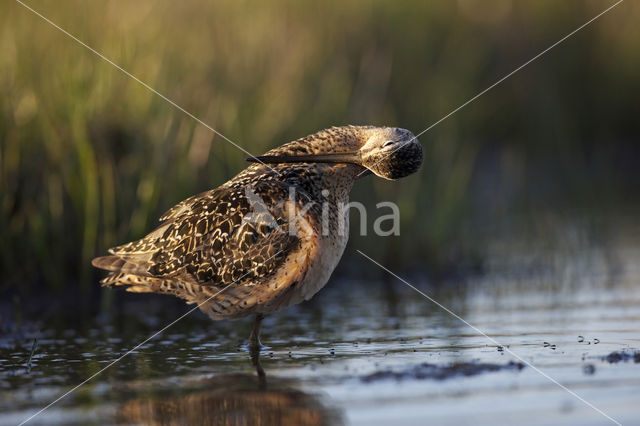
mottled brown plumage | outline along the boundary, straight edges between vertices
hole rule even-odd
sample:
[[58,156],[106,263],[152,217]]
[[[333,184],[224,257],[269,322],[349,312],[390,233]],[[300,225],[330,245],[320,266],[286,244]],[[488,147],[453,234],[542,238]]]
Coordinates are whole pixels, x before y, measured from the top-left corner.
[[[392,180],[416,172],[422,161],[422,150],[411,132],[401,129],[364,126],[346,126],[322,131],[271,150],[235,177],[219,187],[192,197],[176,205],[160,218],[161,225],[142,239],[110,249],[111,255],[93,259],[93,265],[111,272],[101,283],[105,286],[126,286],[128,291],[172,294],[192,303],[201,304],[200,309],[214,319],[229,319],[242,317],[252,313],[266,313],[310,298],[325,284],[340,258],[348,239],[348,219],[338,206],[348,202],[348,195],[354,181],[366,171]],[[323,228],[323,207],[326,220],[327,229]]]

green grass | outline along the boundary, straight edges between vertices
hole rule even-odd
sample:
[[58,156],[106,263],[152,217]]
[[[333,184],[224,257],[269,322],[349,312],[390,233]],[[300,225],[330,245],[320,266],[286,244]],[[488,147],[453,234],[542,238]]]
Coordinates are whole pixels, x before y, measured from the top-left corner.
[[[252,153],[259,154],[272,147],[332,125],[355,124],[395,125],[419,132],[599,12],[608,2],[493,2],[490,7],[477,0],[428,2],[332,1],[313,4],[293,1],[149,2],[118,2],[32,1],[30,5]],[[85,289],[95,285],[88,261],[112,245],[142,236],[152,228],[159,214],[188,195],[219,185],[245,167],[245,154],[16,3],[6,1],[0,20],[0,227],[3,245],[0,251],[1,286],[18,285],[26,291],[41,284],[60,289],[69,286]],[[496,192],[504,193],[505,210],[533,205],[538,196],[562,188],[556,196],[564,200],[566,194],[596,205],[611,194],[629,194],[627,175],[616,160],[635,145],[640,43],[636,29],[640,6],[627,2],[423,136],[426,158],[422,172],[397,184],[371,179],[358,185],[353,196],[373,207],[378,200],[392,199],[402,207],[402,237],[376,240],[371,253],[399,267],[418,262],[436,270],[477,255],[472,225],[483,210],[477,176],[493,172],[497,175]],[[354,237],[353,244],[360,247],[366,242]]]

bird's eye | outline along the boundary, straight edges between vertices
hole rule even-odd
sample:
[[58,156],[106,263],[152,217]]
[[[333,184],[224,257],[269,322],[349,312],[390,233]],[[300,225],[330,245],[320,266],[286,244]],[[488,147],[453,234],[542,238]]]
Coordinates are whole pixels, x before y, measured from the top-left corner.
[[386,141],[383,145],[382,147],[384,148],[385,147],[393,145],[396,142],[391,140],[390,141]]

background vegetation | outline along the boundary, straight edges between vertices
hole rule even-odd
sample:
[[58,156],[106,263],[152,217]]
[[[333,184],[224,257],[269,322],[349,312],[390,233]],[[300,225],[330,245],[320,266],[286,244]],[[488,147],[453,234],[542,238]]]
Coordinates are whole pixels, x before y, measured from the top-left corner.
[[[332,125],[357,124],[393,125],[419,132],[613,3],[609,1],[446,0],[433,2],[331,1],[311,3],[285,0],[259,1],[174,2],[130,1],[89,2],[29,1],[34,8],[252,153],[259,154],[277,145]],[[153,227],[160,213],[185,197],[220,184],[245,167],[245,154],[17,3],[4,0],[0,17],[0,273],[3,289],[13,286],[28,294],[42,287],[88,291],[97,288],[89,260],[110,246],[142,236]],[[354,237],[350,243],[396,267],[416,266],[432,272],[482,262],[482,236],[521,215],[536,219],[549,210],[632,205],[639,190],[638,97],[640,90],[640,4],[626,2],[421,137],[427,157],[421,173],[395,184],[370,178],[358,184],[352,196],[370,206],[369,230],[378,200],[396,200],[403,212],[400,238]]]

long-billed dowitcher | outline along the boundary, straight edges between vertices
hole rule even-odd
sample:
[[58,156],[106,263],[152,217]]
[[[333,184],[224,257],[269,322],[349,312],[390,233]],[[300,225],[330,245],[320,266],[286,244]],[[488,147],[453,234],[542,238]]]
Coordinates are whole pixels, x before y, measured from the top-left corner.
[[144,238],[110,249],[111,255],[94,258],[93,265],[111,272],[101,282],[103,286],[126,286],[129,292],[172,294],[195,304],[213,319],[234,319],[257,313],[250,341],[251,348],[259,347],[260,326],[264,314],[309,299],[325,285],[343,253],[348,239],[348,213],[344,208],[355,180],[370,173],[391,180],[406,176],[418,170],[423,160],[422,148],[410,131],[398,128],[363,126],[346,126],[327,129],[283,145],[261,156],[247,159],[254,163],[220,187],[191,197],[173,207],[160,218],[161,225]]

